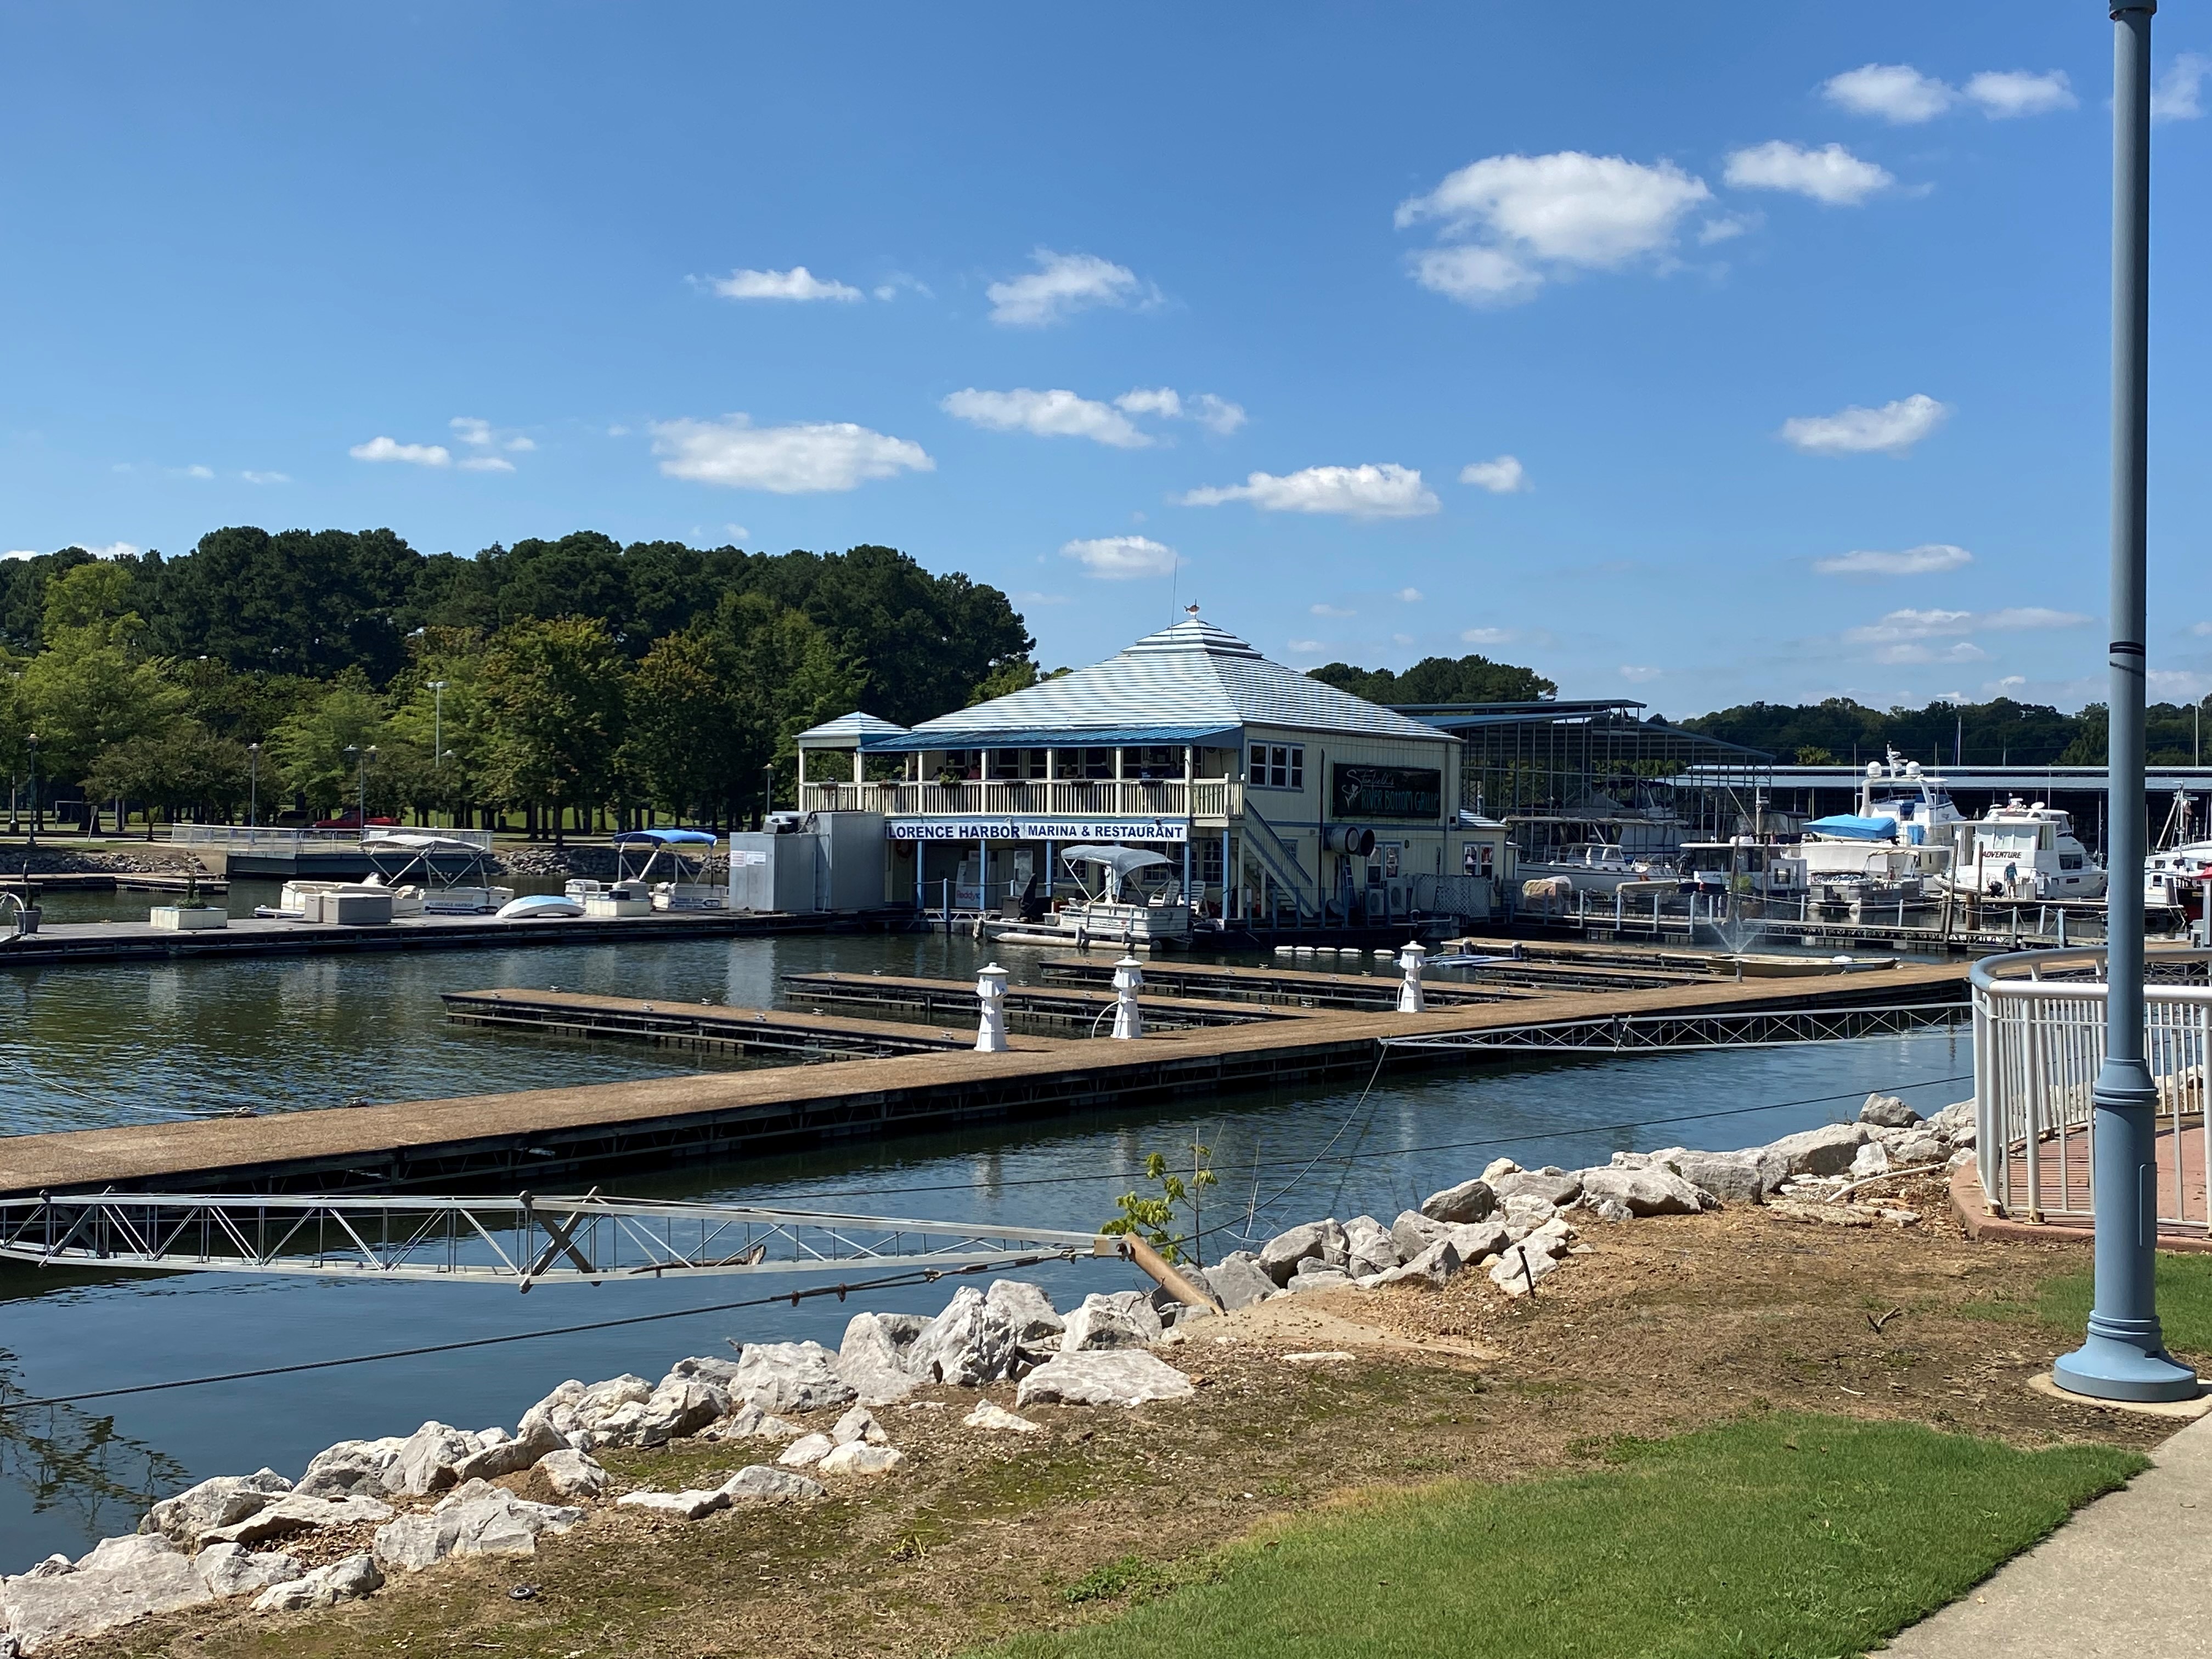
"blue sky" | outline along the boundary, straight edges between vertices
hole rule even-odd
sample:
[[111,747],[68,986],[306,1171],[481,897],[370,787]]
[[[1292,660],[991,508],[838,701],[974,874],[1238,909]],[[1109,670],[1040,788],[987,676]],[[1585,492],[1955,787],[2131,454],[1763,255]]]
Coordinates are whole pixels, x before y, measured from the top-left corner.
[[[1636,696],[1676,716],[1740,701],[1850,695],[1875,704],[2006,691],[2072,708],[2100,691],[2106,488],[2110,24],[2083,4],[997,8],[472,5],[1,7],[0,550],[123,544],[177,552],[216,525],[391,526],[428,551],[589,529],[777,550],[883,541],[1014,593],[1049,665],[1096,659],[1190,602],[1285,661],[1391,664],[1471,650],[1540,666],[1570,696]],[[2152,664],[2160,696],[2212,691],[2208,374],[2212,21],[2176,6],[2158,19]]]

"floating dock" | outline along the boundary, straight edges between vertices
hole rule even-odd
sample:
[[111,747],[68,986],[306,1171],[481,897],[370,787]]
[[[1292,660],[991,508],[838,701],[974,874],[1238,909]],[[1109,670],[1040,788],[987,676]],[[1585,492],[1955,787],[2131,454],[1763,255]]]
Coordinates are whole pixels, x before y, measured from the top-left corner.
[[333,954],[551,945],[581,945],[805,933],[875,931],[907,925],[910,911],[861,912],[826,927],[822,917],[772,913],[685,911],[637,917],[504,920],[490,915],[410,917],[376,926],[350,926],[234,916],[224,928],[183,932],[158,929],[144,922],[56,923],[29,935],[0,935],[0,968]]
[[94,892],[104,893],[119,890],[184,893],[195,890],[206,896],[228,894],[230,883],[219,878],[155,872],[64,872],[0,876],[0,888],[11,891]]
[[1011,1120],[1035,1119],[1373,1073],[1386,1058],[1431,1064],[1463,1063],[1503,1048],[1563,1048],[1584,1054],[1663,1046],[1672,1031],[1706,1047],[1740,1029],[1752,1042],[1853,1035],[1965,1005],[1966,969],[1950,964],[1904,964],[1892,973],[1810,981],[1716,981],[1442,1007],[1418,1015],[1352,1011],[1149,1034],[1139,1041],[1019,1042],[1010,1053],[942,1052],[476,1097],[52,1133],[0,1139],[0,1194],[106,1188],[154,1192],[376,1191],[424,1187],[513,1193],[626,1169],[652,1170]]
[[[896,1018],[973,1026],[978,1015],[973,982],[877,974],[812,972],[782,975],[785,999],[799,1006],[874,1009]],[[1022,1028],[1079,1036],[1093,1036],[1103,1025],[1116,1001],[1114,992],[1060,986],[1036,986],[1009,982],[1004,1001],[1010,1021]],[[1147,968],[1147,991],[1139,997],[1147,1030],[1174,1030],[1305,1017],[1307,1009],[1285,1006],[1267,1006],[1149,994],[1155,981]]]

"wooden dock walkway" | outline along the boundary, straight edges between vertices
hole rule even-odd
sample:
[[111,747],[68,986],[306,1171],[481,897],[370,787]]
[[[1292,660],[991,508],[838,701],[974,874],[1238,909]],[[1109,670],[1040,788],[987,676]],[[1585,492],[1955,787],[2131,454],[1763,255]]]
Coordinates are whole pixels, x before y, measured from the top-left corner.
[[[687,1051],[831,1060],[973,1049],[975,997],[968,993],[967,1028],[885,1022],[790,1010],[759,1010],[712,1003],[690,1004],[507,988],[442,994],[447,1018],[453,1023],[559,1037],[637,1042]],[[1069,1039],[1018,1033],[1009,1040],[1018,1052],[1060,1045]]]
[[1466,1063],[1465,1056],[1384,1048],[1388,1039],[1510,1029],[1546,1022],[1674,1012],[1838,1008],[1965,999],[1964,966],[1911,964],[1889,974],[1806,981],[1716,982],[1442,1008],[1420,1015],[1358,1012],[1150,1034],[1139,1042],[1025,1042],[1007,1054],[933,1053],[513,1093],[0,1139],[0,1194],[106,1188],[164,1192],[357,1191],[428,1187],[510,1193],[626,1168],[645,1170],[1000,1121],[1039,1118],[1161,1100],[1203,1101],[1228,1091],[1370,1074],[1387,1053],[1431,1064]]

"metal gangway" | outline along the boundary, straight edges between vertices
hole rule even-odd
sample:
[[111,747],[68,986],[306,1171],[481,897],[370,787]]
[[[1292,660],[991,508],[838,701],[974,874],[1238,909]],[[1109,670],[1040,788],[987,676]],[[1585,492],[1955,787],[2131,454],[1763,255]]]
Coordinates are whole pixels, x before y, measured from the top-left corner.
[[933,1279],[1101,1256],[1127,1260],[1182,1299],[1213,1303],[1142,1240],[1121,1235],[684,1201],[669,1202],[599,1195],[485,1197],[167,1194],[109,1192],[0,1199],[0,1258],[44,1267],[303,1275],[352,1280],[514,1285],[613,1284],[693,1276],[797,1274],[842,1282],[889,1271]]
[[1875,1006],[1601,1015],[1510,1026],[1383,1038],[1385,1049],[1478,1054],[1684,1052],[1707,1049],[1786,1046],[1802,1043],[1903,1034],[1955,1024],[1966,1019],[1967,1005],[1954,1001]]
[[[2094,949],[2017,952],[1986,958],[1972,968],[1978,1172],[1987,1200],[1997,1214],[2086,1226],[2094,1219],[2092,1182],[2093,1090],[2104,1056],[2106,1010],[2105,951]],[[2144,1055],[2157,1088],[2157,1224],[2163,1232],[2203,1235],[2212,1230],[2207,1200],[2207,1170],[2212,1167],[2212,1129],[2208,1129],[2206,1086],[2212,1051],[2212,949],[2152,949],[2146,959]]]

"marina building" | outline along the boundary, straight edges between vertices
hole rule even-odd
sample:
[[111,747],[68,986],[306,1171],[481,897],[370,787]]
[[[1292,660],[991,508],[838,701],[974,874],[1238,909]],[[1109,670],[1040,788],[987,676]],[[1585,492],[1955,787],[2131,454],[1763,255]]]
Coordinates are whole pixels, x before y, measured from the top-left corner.
[[923,909],[984,910],[1067,885],[1056,855],[1070,845],[1116,843],[1163,853],[1179,866],[1195,913],[1231,924],[1303,927],[1377,923],[1468,901],[1449,884],[1496,876],[1504,836],[1498,826],[1461,823],[1461,740],[1433,726],[1357,697],[1262,656],[1251,644],[1198,617],[1194,605],[1187,620],[1138,641],[1109,659],[906,729],[859,711],[799,734],[801,812],[868,815],[881,821],[887,899],[910,895]]

